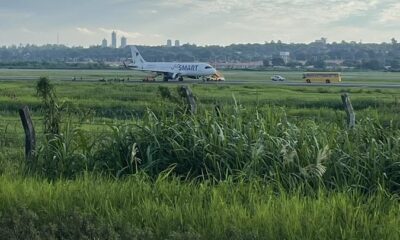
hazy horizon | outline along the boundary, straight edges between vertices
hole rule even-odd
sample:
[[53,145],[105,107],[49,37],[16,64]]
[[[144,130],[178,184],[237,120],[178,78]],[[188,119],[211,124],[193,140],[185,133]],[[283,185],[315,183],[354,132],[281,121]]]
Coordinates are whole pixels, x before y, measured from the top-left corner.
[[57,34],[59,38],[59,43],[68,46],[81,46],[86,47],[100,44],[104,37],[111,43],[111,31],[117,30],[119,46],[121,36],[127,37],[129,44],[157,46],[165,45],[167,39],[180,40],[181,44],[190,43],[202,46],[207,45],[225,45],[244,43],[261,43],[280,40],[286,43],[308,43],[325,36],[329,42],[353,41],[367,43],[375,43],[390,42],[390,38],[400,38],[400,2],[393,0],[372,1],[316,0],[274,0],[270,1],[250,0],[245,2],[237,0],[171,0],[167,1],[103,0],[72,1],[39,0],[28,2],[21,0],[6,1],[0,0],[2,7],[0,11],[0,46],[7,45],[31,44],[40,45],[57,43]]
[[[222,47],[227,47],[233,45],[237,45],[244,44],[242,45],[253,44],[259,44],[272,43],[269,41],[265,41],[263,42],[243,42],[239,43],[221,44],[205,44],[203,45],[194,43],[184,42],[180,42],[180,46],[187,44],[194,45],[198,47],[209,47],[213,46]],[[58,45],[55,43],[42,43],[38,44],[32,43],[13,43],[11,44],[6,44],[0,45],[0,47],[8,47],[6,48],[15,47],[26,47],[27,45],[31,46],[44,47],[48,45]],[[71,48],[84,48],[97,47],[101,47],[101,43],[95,43],[91,45],[71,45],[63,43],[60,43],[59,46],[63,46]],[[165,43],[155,44],[136,44],[128,42],[128,46],[133,45],[147,47],[165,47],[167,39],[166,38]],[[361,44],[391,44],[391,38],[386,41],[378,42],[361,42]],[[283,44],[310,44],[316,41],[306,42],[290,42],[292,43],[282,41]],[[343,41],[349,43],[356,42],[358,45],[360,42],[350,40],[348,41],[344,40],[339,41],[331,42],[328,41],[327,44],[331,44],[335,43],[339,44]],[[118,39],[117,44],[118,49],[120,45],[120,39]],[[277,43],[278,40],[273,40],[274,43]],[[174,47],[174,42],[172,42],[172,47]],[[400,39],[396,39],[399,43]],[[108,41],[109,45],[111,40]],[[320,40],[319,38],[315,40]]]

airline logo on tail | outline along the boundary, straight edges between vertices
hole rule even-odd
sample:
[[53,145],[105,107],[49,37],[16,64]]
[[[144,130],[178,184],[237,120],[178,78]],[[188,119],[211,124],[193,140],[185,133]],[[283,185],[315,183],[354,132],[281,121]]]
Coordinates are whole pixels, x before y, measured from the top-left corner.
[[132,56],[133,65],[138,66],[144,65],[145,61],[135,46],[131,46],[131,50]]

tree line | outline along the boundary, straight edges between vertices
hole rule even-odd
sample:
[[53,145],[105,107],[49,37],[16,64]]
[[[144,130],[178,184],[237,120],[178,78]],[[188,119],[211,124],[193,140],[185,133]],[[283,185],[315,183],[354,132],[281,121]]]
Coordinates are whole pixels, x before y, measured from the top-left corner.
[[[147,61],[200,61],[213,63],[218,62],[249,62],[262,61],[264,67],[275,66],[297,67],[302,66],[312,66],[323,69],[330,66],[377,70],[389,69],[400,70],[400,44],[393,38],[390,43],[368,44],[353,42],[328,43],[320,42],[291,44],[279,42],[267,42],[263,44],[234,44],[227,46],[198,46],[190,44],[186,44],[180,47],[150,46],[139,46],[139,50]],[[130,58],[130,48],[103,48],[99,46],[93,46],[88,48],[78,47],[69,47],[61,45],[47,45],[41,46],[31,45],[0,47],[0,67],[54,68],[58,67],[108,68],[107,62],[120,62]],[[280,52],[290,52],[290,58],[284,60],[281,56]]]

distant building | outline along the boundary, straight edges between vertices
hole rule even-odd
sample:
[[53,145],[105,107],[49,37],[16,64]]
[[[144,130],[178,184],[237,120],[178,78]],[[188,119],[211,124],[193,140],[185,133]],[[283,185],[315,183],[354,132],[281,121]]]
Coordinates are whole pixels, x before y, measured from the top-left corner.
[[315,43],[324,44],[328,43],[327,42],[327,38],[322,38],[320,39],[315,41]]
[[286,65],[289,61],[290,59],[290,52],[280,52],[280,56],[283,60]]
[[115,31],[113,31],[111,35],[111,39],[112,43],[111,41],[111,46],[112,48],[116,48],[117,46],[117,35]]
[[258,69],[263,67],[264,65],[263,61],[258,61],[254,62],[216,62],[211,64],[218,69]]
[[180,41],[179,40],[175,40],[175,47],[180,47]]
[[108,45],[108,43],[106,39],[103,39],[102,42],[101,46],[104,48],[106,48]]
[[168,39],[167,42],[166,46],[168,47],[172,47],[172,40]]
[[125,48],[127,45],[127,38],[123,36],[122,38],[121,36],[121,43],[120,48]]

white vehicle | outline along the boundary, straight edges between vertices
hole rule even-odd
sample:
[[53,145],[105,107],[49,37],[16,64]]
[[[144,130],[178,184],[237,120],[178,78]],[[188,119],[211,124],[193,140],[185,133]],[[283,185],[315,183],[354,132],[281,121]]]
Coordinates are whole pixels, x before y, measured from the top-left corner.
[[[208,77],[217,74],[216,69],[207,63],[198,63],[194,62],[190,63],[168,62],[146,62],[141,55],[135,46],[131,46],[132,59],[132,63],[128,65],[124,64],[127,67],[131,69],[150,72],[155,73],[150,77],[154,78],[159,75],[163,75],[163,81],[176,80],[183,81],[184,76],[185,77],[197,79],[201,77]],[[149,81],[149,76],[146,80]]]
[[283,77],[279,75],[275,75],[271,77],[271,80],[274,81],[283,81],[287,80]]

